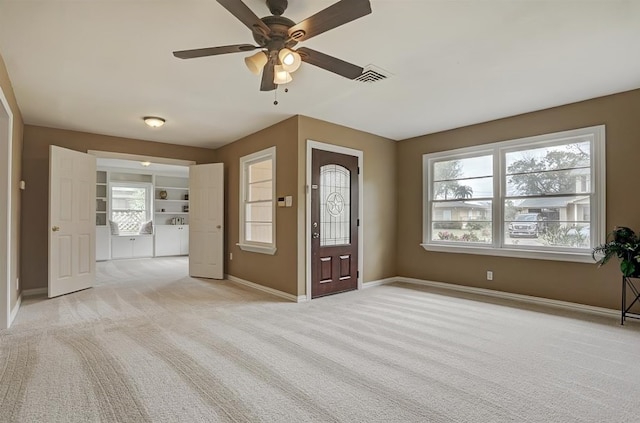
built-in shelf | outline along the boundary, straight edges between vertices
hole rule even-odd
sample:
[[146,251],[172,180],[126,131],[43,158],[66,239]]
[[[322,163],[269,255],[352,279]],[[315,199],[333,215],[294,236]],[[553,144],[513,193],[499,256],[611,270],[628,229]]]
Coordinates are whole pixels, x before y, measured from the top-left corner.
[[108,202],[107,195],[107,178],[108,176],[107,171],[101,170],[96,170],[96,226],[100,227],[107,225],[107,212],[108,208],[107,206]]
[[189,188],[185,187],[176,187],[160,186],[156,185],[155,189],[158,190],[174,190],[189,191]]
[[[155,218],[154,220],[156,225],[171,225],[177,220],[172,218],[180,218],[180,223],[187,224],[189,200],[189,181],[188,177],[169,176],[156,175],[154,190],[154,202]],[[166,198],[161,198],[161,191],[162,196]]]

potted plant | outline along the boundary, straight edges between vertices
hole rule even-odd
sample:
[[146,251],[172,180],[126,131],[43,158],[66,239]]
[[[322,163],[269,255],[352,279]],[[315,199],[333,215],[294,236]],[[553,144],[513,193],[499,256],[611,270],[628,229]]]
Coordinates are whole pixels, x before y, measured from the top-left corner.
[[607,243],[596,246],[593,250],[592,255],[599,267],[607,263],[614,256],[620,260],[620,269],[624,277],[640,276],[640,237],[634,231],[627,227],[616,227],[607,237]]

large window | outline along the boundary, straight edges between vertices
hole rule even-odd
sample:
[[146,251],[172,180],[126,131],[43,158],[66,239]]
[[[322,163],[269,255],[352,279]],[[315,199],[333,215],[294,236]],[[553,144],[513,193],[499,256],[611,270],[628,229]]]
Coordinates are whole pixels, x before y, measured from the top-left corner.
[[423,167],[425,192],[424,211],[424,248],[428,250],[474,253],[563,260],[588,261],[591,257],[591,249],[604,239],[604,187],[605,134],[604,125],[450,151],[424,155]]
[[275,231],[275,185],[276,151],[275,146],[268,149],[240,158],[240,165],[241,176],[240,185],[240,241],[239,245],[242,250],[271,254],[276,252]]
[[137,234],[142,224],[151,220],[151,184],[129,183],[112,183],[110,191],[111,215],[110,220],[116,223],[120,234]]

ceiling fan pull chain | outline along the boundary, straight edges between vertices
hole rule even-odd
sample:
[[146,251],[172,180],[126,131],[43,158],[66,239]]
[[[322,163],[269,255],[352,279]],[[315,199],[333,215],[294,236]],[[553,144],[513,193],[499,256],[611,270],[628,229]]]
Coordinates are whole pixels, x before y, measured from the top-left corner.
[[276,85],[276,89],[274,91],[273,89],[274,95],[274,103],[273,101],[274,106],[277,106],[278,105],[277,96],[278,89],[278,85]]

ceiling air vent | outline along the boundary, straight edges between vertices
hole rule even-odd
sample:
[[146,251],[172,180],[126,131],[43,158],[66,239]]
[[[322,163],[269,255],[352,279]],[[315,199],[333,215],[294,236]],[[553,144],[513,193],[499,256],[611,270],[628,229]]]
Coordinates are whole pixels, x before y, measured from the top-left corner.
[[354,80],[367,83],[372,83],[384,80],[390,77],[391,75],[390,73],[380,68],[373,65],[367,65],[364,69],[362,74]]

